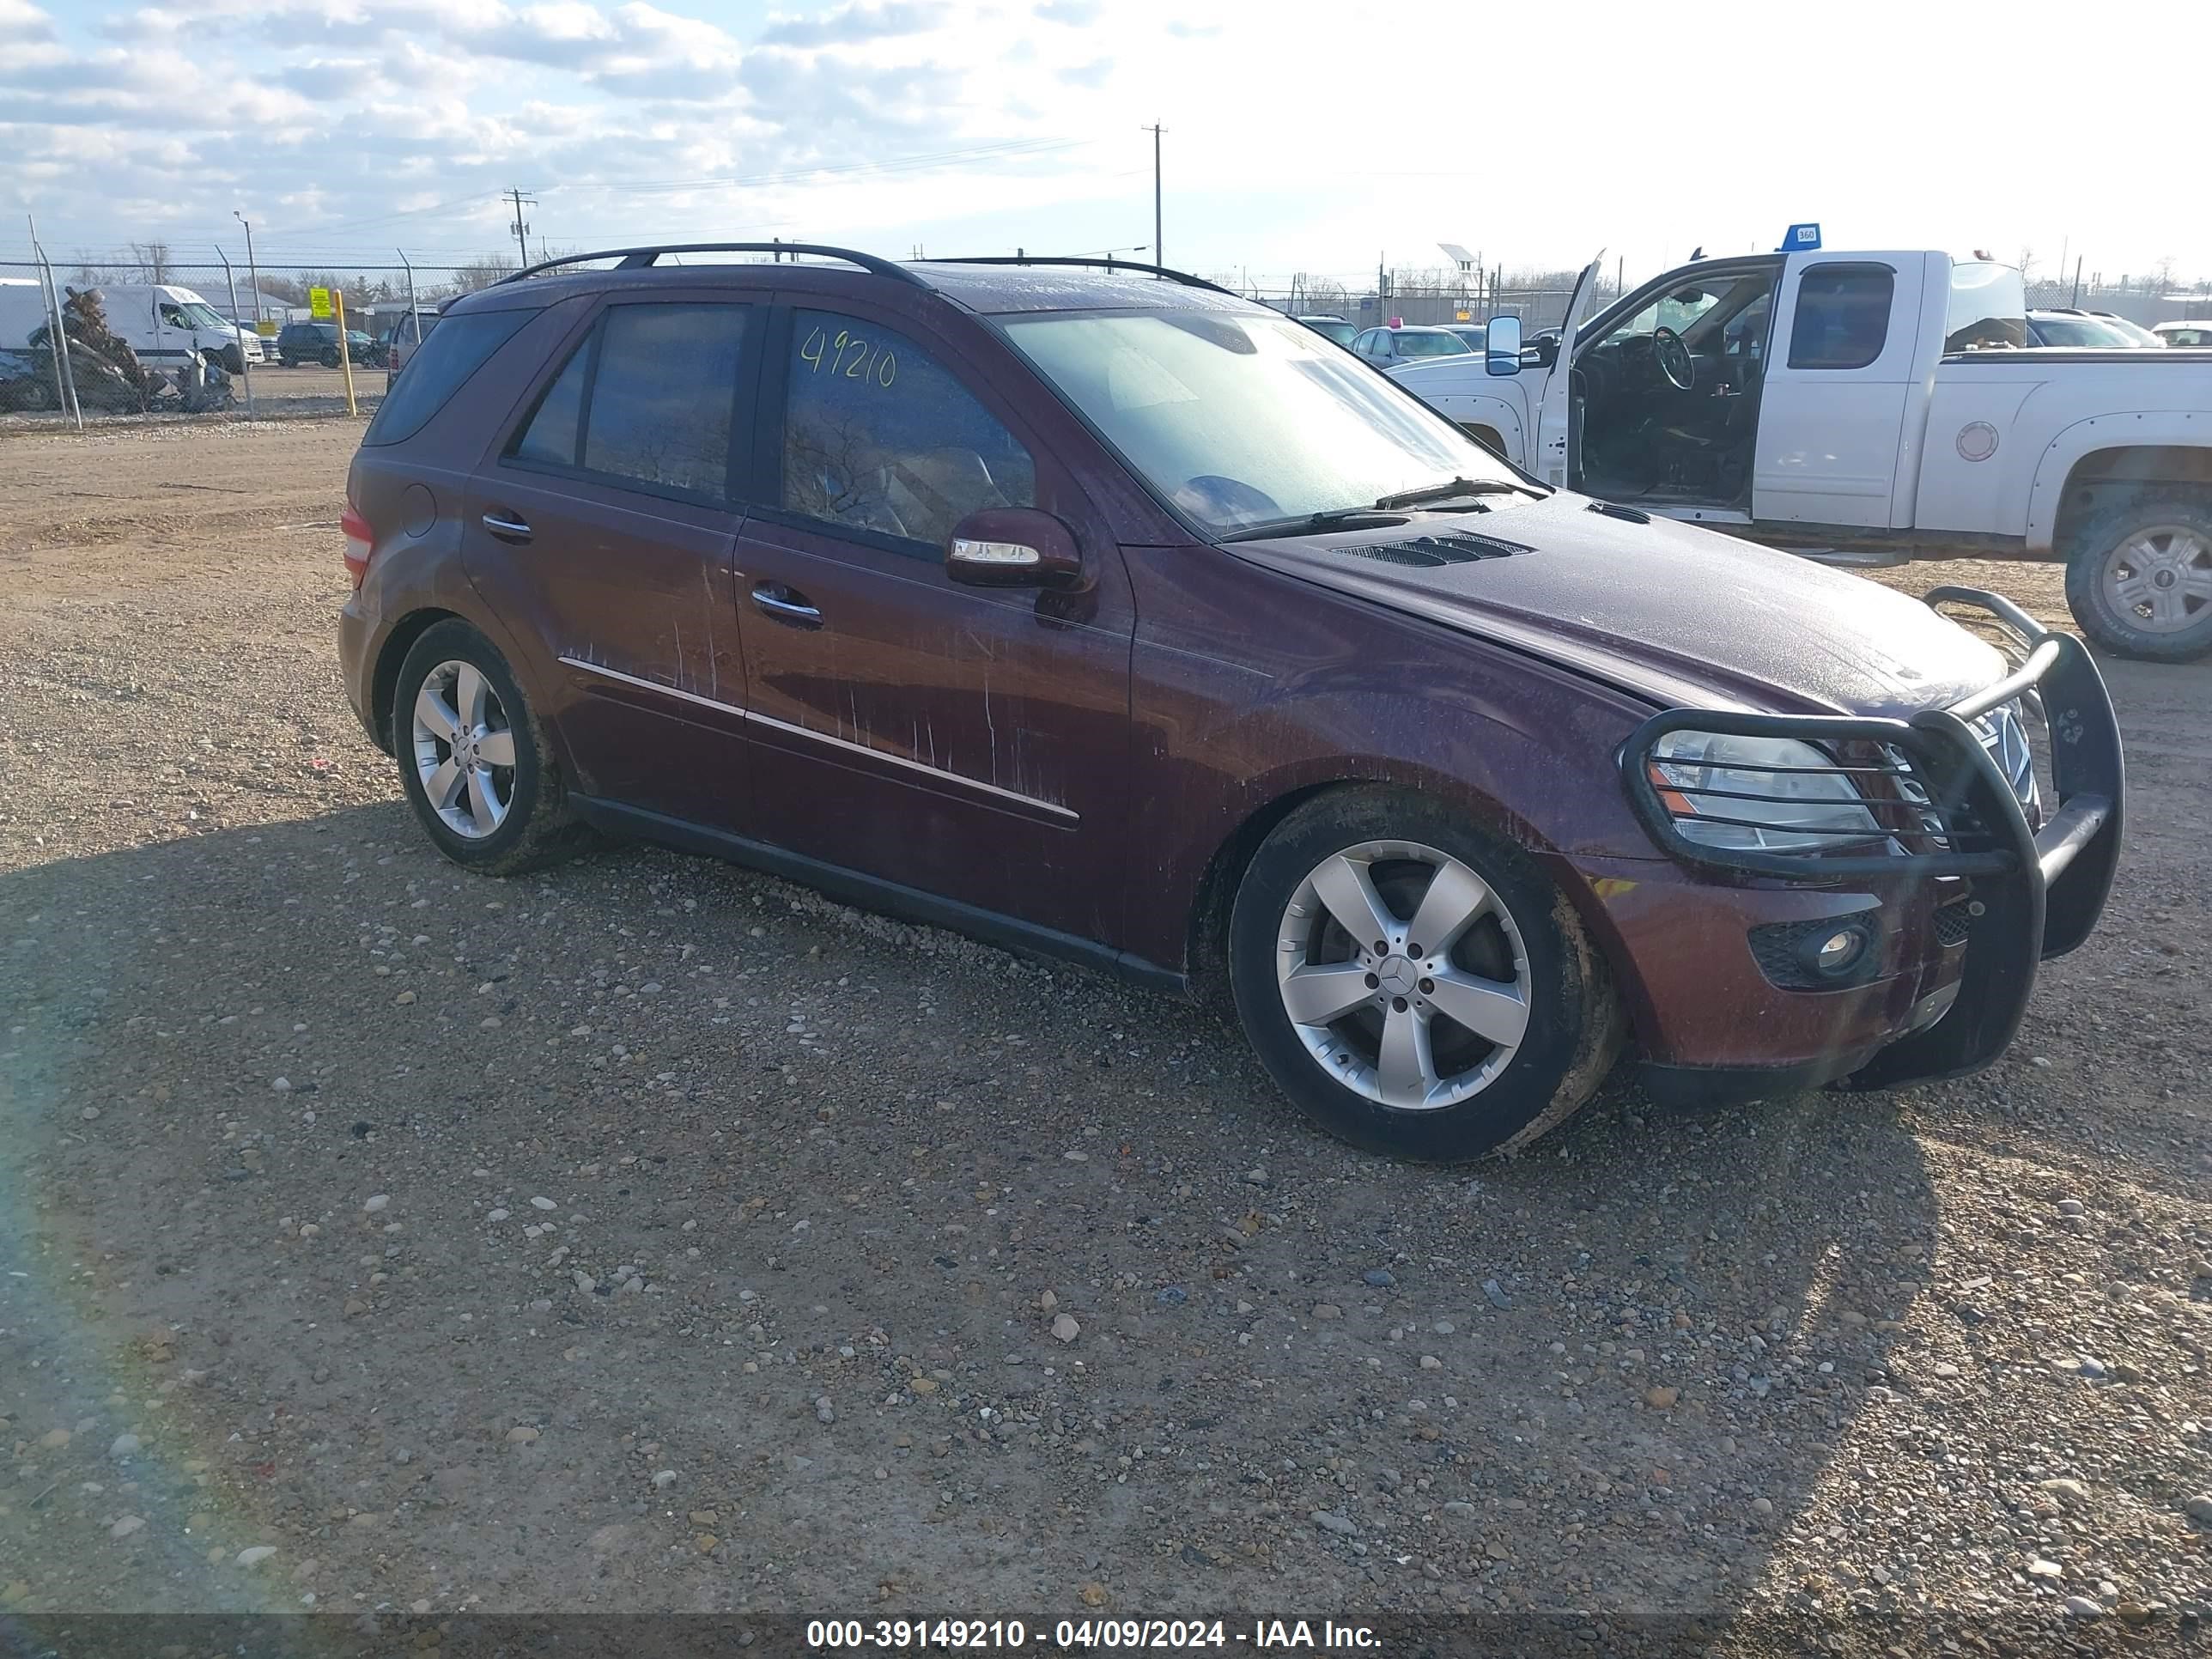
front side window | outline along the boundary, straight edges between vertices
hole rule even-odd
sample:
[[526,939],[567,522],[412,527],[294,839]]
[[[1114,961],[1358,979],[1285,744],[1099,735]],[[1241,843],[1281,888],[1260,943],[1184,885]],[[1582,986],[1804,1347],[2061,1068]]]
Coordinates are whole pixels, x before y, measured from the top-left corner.
[[1841,370],[1865,368],[1881,357],[1887,338],[1894,289],[1894,273],[1882,266],[1821,265],[1805,270],[1801,277],[1791,331],[1788,364],[1790,368]]
[[987,507],[1035,505],[1035,467],[1030,454],[965,386],[920,346],[892,330],[838,313],[800,309],[793,319],[781,466],[782,502],[786,509],[815,520],[941,548],[962,518]]
[[[738,305],[678,302],[611,306],[570,358],[510,447],[509,457],[715,502],[726,499],[735,399],[750,309]],[[450,325],[424,344],[426,358],[447,337]]]
[[1158,494],[1206,532],[1218,535],[1340,509],[1364,507],[1383,496],[1466,479],[1507,483],[1517,475],[1442,416],[1285,318],[1249,311],[1176,310],[1036,314],[1006,319],[1008,338]]

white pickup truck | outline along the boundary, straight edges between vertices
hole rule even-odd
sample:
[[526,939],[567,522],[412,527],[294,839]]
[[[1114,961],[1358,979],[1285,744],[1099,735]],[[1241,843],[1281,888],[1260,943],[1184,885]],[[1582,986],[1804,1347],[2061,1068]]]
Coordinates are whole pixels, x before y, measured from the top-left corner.
[[1489,446],[1546,481],[1665,516],[1692,520],[1809,555],[1868,563],[1943,555],[2065,560],[2069,608],[2086,635],[2116,653],[2180,661],[2212,654],[2212,351],[2029,348],[2020,272],[1984,258],[1962,263],[1937,252],[1826,252],[1793,227],[1812,249],[1705,260],[1667,272],[1584,320],[1598,264],[1583,270],[1560,334],[1524,343],[1516,318],[1492,323],[1486,353],[1398,365],[1387,372]]

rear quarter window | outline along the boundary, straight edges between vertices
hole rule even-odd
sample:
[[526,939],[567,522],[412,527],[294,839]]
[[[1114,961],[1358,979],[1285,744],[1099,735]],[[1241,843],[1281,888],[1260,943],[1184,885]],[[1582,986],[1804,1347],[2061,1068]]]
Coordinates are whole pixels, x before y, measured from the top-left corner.
[[390,445],[411,437],[493,354],[538,313],[532,310],[515,309],[470,313],[446,319],[407,361],[364,435],[363,446]]

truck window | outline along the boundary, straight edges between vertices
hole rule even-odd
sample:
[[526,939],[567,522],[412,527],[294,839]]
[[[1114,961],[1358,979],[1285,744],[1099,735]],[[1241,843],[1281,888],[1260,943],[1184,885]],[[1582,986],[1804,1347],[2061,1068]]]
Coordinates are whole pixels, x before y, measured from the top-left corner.
[[1792,368],[1843,370],[1864,368],[1879,359],[1886,343],[1894,287],[1894,274],[1885,266],[1832,264],[1811,267],[1802,275],[1791,333],[1788,366]]

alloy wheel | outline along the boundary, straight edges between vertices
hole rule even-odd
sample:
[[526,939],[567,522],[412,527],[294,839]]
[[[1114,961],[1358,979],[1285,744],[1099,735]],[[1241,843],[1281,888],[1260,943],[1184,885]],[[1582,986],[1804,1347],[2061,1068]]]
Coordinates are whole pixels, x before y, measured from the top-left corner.
[[2180,632],[2199,623],[2212,604],[2212,543],[2202,532],[2182,525],[2154,525],[2135,531],[2107,556],[2103,574],[2104,593],[2116,612],[2145,631],[2161,634]]
[[447,829],[465,838],[477,841],[491,836],[504,823],[514,800],[517,743],[506,710],[489,681],[479,669],[466,661],[447,660],[433,668],[421,683],[412,705],[411,742],[416,773],[430,806]]
[[1465,862],[1422,843],[1378,839],[1346,848],[1317,864],[1292,894],[1278,929],[1277,984],[1285,1014],[1310,1055],[1334,1080],[1367,1098],[1400,1110],[1433,1110],[1456,1104],[1491,1085],[1510,1064],[1528,1031],[1532,980],[1522,933],[1500,895]]

